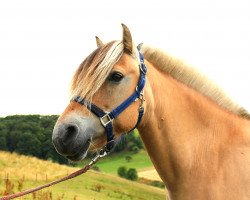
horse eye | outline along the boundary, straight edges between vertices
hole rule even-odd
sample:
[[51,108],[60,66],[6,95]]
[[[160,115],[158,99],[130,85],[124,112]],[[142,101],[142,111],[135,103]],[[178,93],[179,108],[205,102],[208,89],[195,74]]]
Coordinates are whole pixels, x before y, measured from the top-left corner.
[[109,76],[109,80],[113,82],[117,82],[116,83],[120,82],[123,78],[124,77],[123,74],[122,74],[119,72],[114,72]]

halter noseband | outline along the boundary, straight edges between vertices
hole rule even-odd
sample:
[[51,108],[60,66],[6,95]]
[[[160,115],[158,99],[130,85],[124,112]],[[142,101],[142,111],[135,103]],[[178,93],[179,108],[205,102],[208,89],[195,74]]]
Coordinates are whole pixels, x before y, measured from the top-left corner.
[[84,106],[98,117],[99,117],[101,123],[104,127],[106,132],[107,138],[107,142],[103,150],[106,155],[108,153],[114,148],[115,144],[119,139],[114,139],[113,128],[113,126],[112,121],[121,113],[134,102],[139,99],[141,103],[138,110],[139,114],[138,117],[137,122],[134,128],[127,132],[128,133],[134,130],[139,124],[141,120],[144,113],[144,109],[143,104],[145,100],[144,99],[143,89],[145,85],[146,79],[146,75],[147,69],[145,64],[144,61],[143,55],[139,51],[140,62],[139,66],[140,70],[140,77],[136,88],[134,93],[118,106],[110,112],[106,112],[94,104],[89,102],[81,97],[79,96],[75,96],[72,100]]

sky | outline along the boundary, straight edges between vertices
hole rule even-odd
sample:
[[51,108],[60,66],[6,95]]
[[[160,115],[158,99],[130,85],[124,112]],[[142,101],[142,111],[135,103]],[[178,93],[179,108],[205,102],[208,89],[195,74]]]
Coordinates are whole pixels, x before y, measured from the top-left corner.
[[96,47],[94,36],[98,36],[105,42],[121,39],[122,34],[121,23],[125,24],[130,28],[134,42],[138,44],[142,42],[162,49],[194,66],[220,86],[232,99],[250,111],[250,21],[250,0],[181,0],[156,0],[152,1],[132,0],[121,1],[115,0],[100,1],[96,0],[87,1],[79,0],[68,1],[64,0],[0,0],[0,116],[19,114],[60,114],[69,103],[69,87],[72,76],[79,65]]

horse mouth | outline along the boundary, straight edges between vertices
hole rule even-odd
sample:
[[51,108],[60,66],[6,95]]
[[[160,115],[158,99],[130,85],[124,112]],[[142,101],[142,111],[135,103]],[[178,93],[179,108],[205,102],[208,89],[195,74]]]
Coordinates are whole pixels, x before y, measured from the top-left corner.
[[78,152],[73,155],[66,156],[66,158],[70,160],[75,162],[78,161],[82,160],[86,157],[89,147],[90,147],[91,139],[88,139],[86,143],[80,148],[78,149],[80,150],[76,151]]

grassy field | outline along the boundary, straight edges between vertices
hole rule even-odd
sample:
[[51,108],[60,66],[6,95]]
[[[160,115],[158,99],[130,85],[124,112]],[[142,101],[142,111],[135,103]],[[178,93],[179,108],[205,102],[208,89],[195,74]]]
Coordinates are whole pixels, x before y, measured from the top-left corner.
[[[147,153],[147,152],[142,150],[138,153],[135,154],[132,152],[115,153],[111,154],[107,157],[97,163],[96,164],[101,171],[107,173],[115,175],[117,175],[117,169],[122,166],[124,166],[128,169],[131,168],[135,168],[138,172],[138,176],[142,178],[147,178],[145,179],[153,180],[162,181],[159,176],[154,167]],[[130,156],[132,158],[129,162],[126,160],[126,156]],[[82,162],[84,163],[79,164],[79,166],[83,166],[86,161]]]
[[[41,192],[36,194],[36,197],[40,196],[44,200],[52,198],[45,198],[46,194],[54,199],[81,200],[109,200],[113,199],[136,200],[161,200],[165,199],[165,190],[126,180],[110,174],[96,172],[91,170],[85,174],[71,180],[59,184]],[[0,194],[2,195],[6,189],[5,184],[5,180],[7,176],[14,186],[13,192],[17,192],[20,181],[24,179],[21,189],[23,190],[32,187],[37,186],[60,177],[77,169],[75,168],[60,165],[47,161],[42,161],[38,159],[4,152],[0,152]],[[18,199],[40,199],[30,195],[27,197]],[[104,160],[104,163],[109,161]],[[115,173],[116,169],[112,172]]]
[[143,169],[138,172],[138,176],[141,178],[144,178],[150,180],[154,180],[159,181],[163,182],[162,181],[154,167],[150,167],[152,168]]
[[[140,171],[151,167],[153,166],[151,161],[146,151],[139,151],[141,152],[135,154],[131,152],[116,153],[112,153],[108,156],[96,163],[96,166],[103,172],[111,174],[117,174],[117,169],[122,166],[124,166],[128,168],[135,168]],[[126,159],[127,156],[131,156],[131,160],[128,162]],[[83,166],[86,161],[85,161],[81,163],[80,162],[79,166]]]

